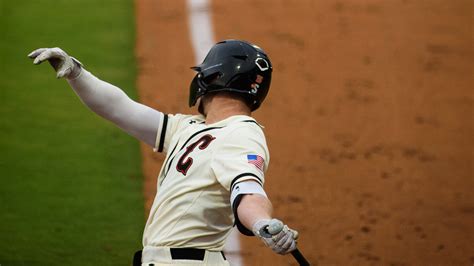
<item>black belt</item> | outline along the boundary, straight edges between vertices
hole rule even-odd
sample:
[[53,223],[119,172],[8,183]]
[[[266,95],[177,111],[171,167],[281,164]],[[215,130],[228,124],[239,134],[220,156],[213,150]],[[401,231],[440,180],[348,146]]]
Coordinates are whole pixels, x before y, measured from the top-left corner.
[[[170,248],[170,251],[172,259],[175,260],[204,260],[205,252],[206,250],[202,249],[188,248]],[[225,261],[227,259],[226,258],[223,252],[221,252],[221,253],[223,257]]]
[[[206,250],[201,249],[189,248],[170,248],[170,250],[171,256],[173,260],[198,260],[203,261],[204,259]],[[133,265],[141,265],[142,250],[138,250],[134,255],[133,261]],[[226,260],[226,258],[223,252],[221,252],[221,256],[222,255],[224,260]]]

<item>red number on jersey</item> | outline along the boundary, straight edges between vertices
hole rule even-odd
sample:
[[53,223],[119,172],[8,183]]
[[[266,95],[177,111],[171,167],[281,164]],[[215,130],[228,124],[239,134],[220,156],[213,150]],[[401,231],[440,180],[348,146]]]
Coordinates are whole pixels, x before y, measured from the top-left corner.
[[187,147],[185,153],[182,155],[177,163],[176,167],[177,171],[181,172],[185,177],[189,169],[193,163],[193,158],[187,156],[197,147],[201,150],[203,150],[208,147],[211,142],[216,138],[212,136],[208,134],[207,134],[192,144]]

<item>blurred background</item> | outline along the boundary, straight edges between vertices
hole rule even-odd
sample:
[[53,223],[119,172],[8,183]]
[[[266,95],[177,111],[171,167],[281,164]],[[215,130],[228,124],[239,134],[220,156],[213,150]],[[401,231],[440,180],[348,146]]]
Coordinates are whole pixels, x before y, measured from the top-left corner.
[[[300,231],[300,249],[314,265],[470,265],[474,263],[473,124],[473,2],[465,0],[444,1],[376,0],[320,1],[215,0],[205,9],[211,16],[215,39],[244,39],[255,43],[267,51],[274,65],[272,87],[266,100],[254,116],[264,125],[271,156],[265,187],[273,203],[275,216]],[[167,113],[193,113],[187,106],[188,87],[194,73],[188,68],[196,63],[189,31],[187,2],[158,0],[58,1],[0,1],[0,102],[0,135],[0,265],[128,265],[132,253],[140,247],[140,239],[150,202],[155,192],[154,182],[163,157],[137,142],[85,108],[63,80],[56,80],[48,64],[34,67],[26,56],[34,48],[59,46],[83,62],[88,70],[125,90],[130,96]],[[244,265],[296,265],[292,257],[275,255],[254,238],[241,237],[240,256]]]
[[136,96],[135,84],[134,31],[133,1],[51,1],[47,0],[31,1],[0,0],[0,151],[0,262],[1,266],[14,265],[128,265],[134,252],[141,247],[141,234],[144,224],[141,163],[138,143],[85,108],[64,80],[56,80],[54,72],[47,62],[36,67],[26,55],[38,47],[59,47],[83,61],[87,68],[105,80],[110,80],[125,90],[132,98]]

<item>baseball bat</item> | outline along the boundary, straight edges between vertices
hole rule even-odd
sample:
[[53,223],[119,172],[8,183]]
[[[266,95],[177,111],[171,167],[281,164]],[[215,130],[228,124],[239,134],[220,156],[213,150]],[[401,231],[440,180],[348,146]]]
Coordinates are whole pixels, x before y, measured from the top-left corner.
[[[279,221],[276,223],[271,224],[266,227],[262,228],[260,231],[260,235],[264,236],[265,237],[271,237],[274,235],[279,233],[283,228],[283,222]],[[309,262],[308,262],[299,250],[297,247],[296,249],[291,252],[292,256],[293,256],[300,266],[310,266]]]
[[301,266],[310,266],[309,262],[308,262],[299,250],[298,248],[291,252],[292,255],[299,264]]

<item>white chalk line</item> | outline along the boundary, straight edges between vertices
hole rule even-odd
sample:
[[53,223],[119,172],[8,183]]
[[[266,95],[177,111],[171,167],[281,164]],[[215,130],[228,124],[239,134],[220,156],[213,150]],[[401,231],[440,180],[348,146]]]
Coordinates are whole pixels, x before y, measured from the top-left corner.
[[[201,64],[210,48],[215,44],[215,40],[210,13],[210,4],[208,0],[187,0],[188,18],[188,22],[191,40],[194,51],[196,64]],[[240,255],[240,251],[239,232],[234,228],[228,238],[224,248],[224,252],[231,265],[235,266],[239,266],[243,265],[241,256]]]

